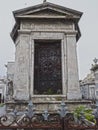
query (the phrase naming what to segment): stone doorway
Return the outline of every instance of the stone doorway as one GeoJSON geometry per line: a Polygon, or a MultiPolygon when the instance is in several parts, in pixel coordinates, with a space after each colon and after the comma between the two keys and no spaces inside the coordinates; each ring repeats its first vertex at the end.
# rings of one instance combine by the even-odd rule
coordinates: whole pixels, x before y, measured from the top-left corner
{"type": "Polygon", "coordinates": [[[35,47],[34,45],[35,50],[34,61],[34,94],[53,95],[56,94],[62,94],[62,73],[61,69],[62,71],[61,64],[61,41],[59,40],[42,40],[40,41],[35,41],[35,47]]]}

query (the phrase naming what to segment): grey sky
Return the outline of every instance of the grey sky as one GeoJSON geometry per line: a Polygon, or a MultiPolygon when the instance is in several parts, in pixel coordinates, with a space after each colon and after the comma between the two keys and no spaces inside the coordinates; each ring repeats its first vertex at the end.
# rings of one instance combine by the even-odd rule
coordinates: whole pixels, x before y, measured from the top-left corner
{"type": "MultiPolygon", "coordinates": [[[[76,10],[81,11],[84,13],[79,23],[82,36],[78,42],[77,45],[77,49],[79,74],[80,79],[85,77],[88,72],[89,74],[89,70],[91,66],[93,58],[95,57],[98,58],[98,25],[97,27],[98,21],[98,13],[97,15],[98,9],[98,0],[49,0],[47,1],[52,2],[56,4],[59,4],[66,7],[71,8],[76,10]]],[[[42,3],[42,0],[1,0],[0,9],[0,75],[2,76],[6,74],[6,70],[4,66],[8,61],[12,61],[14,60],[15,50],[13,42],[10,37],[10,33],[12,28],[14,24],[14,19],[12,13],[12,11],[26,7],[31,6],[42,3]]]]}

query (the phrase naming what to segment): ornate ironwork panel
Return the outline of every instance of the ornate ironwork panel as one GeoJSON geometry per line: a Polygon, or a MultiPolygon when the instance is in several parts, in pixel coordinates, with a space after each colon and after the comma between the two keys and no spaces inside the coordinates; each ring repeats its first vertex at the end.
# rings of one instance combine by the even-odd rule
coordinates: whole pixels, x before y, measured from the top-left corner
{"type": "Polygon", "coordinates": [[[94,114],[95,119],[94,122],[88,121],[85,117],[83,113],[82,112],[79,118],[75,117],[75,114],[73,113],[68,112],[68,108],[67,110],[66,105],[63,101],[58,109],[57,113],[52,113],[47,111],[49,110],[46,110],[40,113],[36,112],[36,110],[31,100],[30,100],[27,109],[23,111],[17,111],[15,108],[14,111],[5,114],[1,116],[0,117],[0,130],[47,130],[45,129],[52,130],[98,130],[98,115],[97,117],[98,111],[98,106],[96,106],[97,108],[94,114]]]}
{"type": "Polygon", "coordinates": [[[61,65],[61,45],[60,41],[47,42],[47,41],[45,42],[35,42],[35,52],[34,69],[34,90],[35,94],[61,94],[62,92],[62,82],[61,65]]]}

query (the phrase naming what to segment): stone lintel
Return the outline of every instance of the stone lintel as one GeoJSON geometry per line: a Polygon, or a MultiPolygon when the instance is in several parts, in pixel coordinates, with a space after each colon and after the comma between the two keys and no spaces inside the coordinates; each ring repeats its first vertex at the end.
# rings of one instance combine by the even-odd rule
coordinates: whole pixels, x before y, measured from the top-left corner
{"type": "Polygon", "coordinates": [[[31,30],[27,30],[23,29],[25,30],[21,29],[23,30],[18,30],[19,35],[20,34],[24,34],[37,33],[41,32],[44,33],[56,33],[54,32],[59,33],[64,33],[66,35],[70,34],[69,35],[71,34],[76,35],[77,33],[77,31],[69,30],[64,30],[66,31],[60,30],[50,30],[52,31],[48,30],[47,31],[43,30],[36,31],[35,29],[35,31],[31,30]]]}

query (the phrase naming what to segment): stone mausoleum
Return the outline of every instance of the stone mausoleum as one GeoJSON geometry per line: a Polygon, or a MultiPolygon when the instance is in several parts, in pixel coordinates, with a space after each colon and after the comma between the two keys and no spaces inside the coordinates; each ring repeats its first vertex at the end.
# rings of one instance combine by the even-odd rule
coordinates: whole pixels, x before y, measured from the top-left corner
{"type": "Polygon", "coordinates": [[[31,99],[37,105],[39,105],[39,109],[46,106],[50,107],[52,103],[55,104],[62,100],[62,99],[67,101],[70,100],[77,100],[81,99],[81,96],[79,84],[78,70],[77,57],[77,50],[76,52],[77,43],[81,35],[78,23],[83,13],[81,12],[48,2],[44,2],[41,4],[37,5],[19,10],[13,12],[15,20],[15,25],[11,33],[11,36],[14,42],[16,50],[15,55],[14,73],[13,86],[13,99],[14,103],[23,102],[29,101],[31,99]]]}

